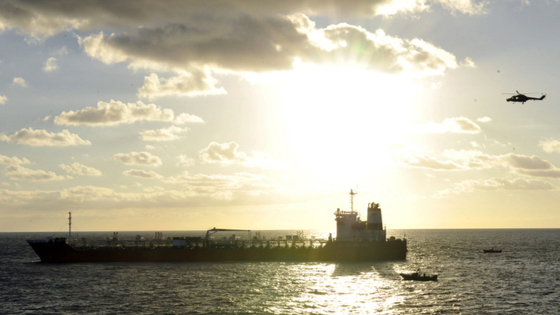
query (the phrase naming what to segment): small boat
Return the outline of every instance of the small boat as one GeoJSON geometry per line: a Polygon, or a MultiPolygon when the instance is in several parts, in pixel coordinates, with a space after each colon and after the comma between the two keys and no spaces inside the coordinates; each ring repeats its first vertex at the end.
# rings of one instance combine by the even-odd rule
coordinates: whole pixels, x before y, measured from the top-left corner
{"type": "Polygon", "coordinates": [[[426,275],[425,273],[421,275],[419,272],[416,272],[408,274],[406,273],[400,273],[400,275],[403,279],[404,280],[425,281],[437,281],[437,275],[426,275]]]}
{"type": "Polygon", "coordinates": [[[489,249],[483,249],[483,252],[486,253],[500,253],[503,251],[500,249],[496,249],[493,248],[489,249]]]}

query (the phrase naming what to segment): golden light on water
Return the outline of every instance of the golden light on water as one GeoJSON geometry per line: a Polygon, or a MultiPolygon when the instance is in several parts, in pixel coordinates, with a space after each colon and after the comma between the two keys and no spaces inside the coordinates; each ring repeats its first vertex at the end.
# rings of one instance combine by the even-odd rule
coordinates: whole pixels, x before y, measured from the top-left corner
{"type": "MultiPolygon", "coordinates": [[[[319,314],[326,313],[330,314],[367,313],[391,314],[395,306],[403,302],[404,296],[399,293],[401,282],[397,275],[393,270],[393,263],[379,264],[375,267],[366,263],[339,263],[335,264],[302,264],[286,266],[286,272],[291,275],[289,286],[293,286],[292,291],[299,292],[285,302],[296,312],[315,310],[319,314]],[[303,307],[303,309],[294,309],[294,307],[303,307]],[[381,268],[381,272],[375,268],[381,268]]],[[[281,307],[275,310],[281,311],[281,307]]]]}

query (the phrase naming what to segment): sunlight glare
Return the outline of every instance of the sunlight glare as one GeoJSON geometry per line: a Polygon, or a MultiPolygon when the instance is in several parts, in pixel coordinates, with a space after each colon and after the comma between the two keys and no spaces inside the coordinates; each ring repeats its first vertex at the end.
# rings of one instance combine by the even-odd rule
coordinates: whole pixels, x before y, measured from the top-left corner
{"type": "Polygon", "coordinates": [[[407,79],[397,76],[377,74],[359,69],[330,67],[306,66],[299,69],[290,82],[285,85],[282,102],[285,108],[286,122],[296,148],[304,160],[319,173],[328,171],[330,179],[336,180],[362,174],[377,173],[386,165],[393,162],[387,146],[399,140],[404,132],[406,122],[412,114],[411,99],[418,89],[407,79]]]}

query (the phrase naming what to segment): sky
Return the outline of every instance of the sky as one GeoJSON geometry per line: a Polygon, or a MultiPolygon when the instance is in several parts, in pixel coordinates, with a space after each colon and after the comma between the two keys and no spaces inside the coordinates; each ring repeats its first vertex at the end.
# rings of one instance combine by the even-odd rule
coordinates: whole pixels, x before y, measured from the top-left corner
{"type": "Polygon", "coordinates": [[[560,83],[560,0],[379,0],[321,1],[317,0],[67,1],[0,0],[0,232],[37,231],[65,231],[68,227],[68,212],[72,212],[72,231],[205,230],[213,227],[239,229],[335,229],[334,210],[350,210],[349,189],[356,191],[353,208],[365,216],[368,202],[380,203],[386,229],[520,228],[560,228],[560,107],[555,94],[560,83]],[[505,101],[515,91],[546,99],[522,104],[505,101]]]}

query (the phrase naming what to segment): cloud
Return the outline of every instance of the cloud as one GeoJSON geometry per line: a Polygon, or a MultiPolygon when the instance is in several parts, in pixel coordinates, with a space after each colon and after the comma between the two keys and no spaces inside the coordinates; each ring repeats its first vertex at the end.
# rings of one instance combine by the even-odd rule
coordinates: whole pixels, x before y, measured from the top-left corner
{"type": "Polygon", "coordinates": [[[0,105],[4,105],[8,100],[8,98],[6,96],[0,95],[0,105]]]}
{"type": "Polygon", "coordinates": [[[202,149],[199,153],[200,160],[204,163],[215,163],[223,165],[241,164],[246,163],[248,159],[246,153],[242,152],[238,152],[238,144],[234,142],[225,143],[221,144],[216,142],[211,142],[206,148],[202,149]]]}
{"type": "Polygon", "coordinates": [[[23,167],[19,165],[8,165],[6,168],[4,173],[13,180],[19,180],[42,181],[46,181],[59,180],[70,179],[73,177],[65,176],[59,176],[55,174],[57,173],[47,171],[39,170],[34,170],[23,167]]]}
{"type": "Polygon", "coordinates": [[[64,189],[59,192],[61,200],[66,200],[78,202],[82,203],[84,202],[102,200],[102,199],[109,200],[121,200],[126,198],[121,197],[111,189],[109,188],[94,186],[77,186],[70,188],[64,189]]]}
{"type": "Polygon", "coordinates": [[[560,179],[560,169],[556,168],[551,162],[544,160],[536,156],[530,156],[532,157],[521,155],[509,154],[502,157],[504,161],[508,166],[512,168],[514,172],[520,174],[534,177],[560,179]]]}
{"type": "Polygon", "coordinates": [[[412,155],[402,159],[401,162],[409,166],[422,168],[426,168],[436,170],[457,170],[462,169],[462,167],[453,162],[449,161],[439,161],[433,158],[429,157],[425,155],[412,155]]]}
{"type": "Polygon", "coordinates": [[[485,7],[487,3],[486,1],[481,1],[477,3],[469,0],[436,0],[435,3],[439,3],[446,9],[447,9],[453,13],[458,12],[465,14],[474,15],[486,14],[485,7]]]}
{"type": "Polygon", "coordinates": [[[460,62],[460,66],[470,68],[476,68],[476,64],[474,62],[470,57],[466,57],[463,61],[460,62]]]}
{"type": "Polygon", "coordinates": [[[217,82],[218,81],[211,77],[210,73],[200,73],[200,71],[195,71],[191,73],[187,72],[183,72],[176,76],[165,79],[166,78],[160,78],[157,74],[153,73],[144,78],[144,85],[138,91],[138,97],[152,99],[170,95],[191,97],[205,95],[215,95],[226,94],[225,89],[216,87],[217,82]]]}
{"type": "Polygon", "coordinates": [[[475,123],[471,120],[465,117],[455,117],[451,118],[447,118],[441,123],[437,123],[431,122],[427,124],[418,126],[414,128],[417,132],[426,133],[444,133],[448,132],[455,133],[469,133],[473,134],[482,132],[480,126],[475,123]]]}
{"type": "Polygon", "coordinates": [[[169,126],[171,127],[154,130],[148,130],[140,133],[142,140],[147,141],[170,141],[175,140],[181,138],[178,134],[186,132],[190,129],[186,128],[182,128],[175,126],[169,126]]]}
{"type": "Polygon", "coordinates": [[[550,139],[548,140],[543,140],[539,141],[539,147],[541,147],[545,152],[550,153],[556,152],[560,153],[560,140],[550,139]]]}
{"type": "Polygon", "coordinates": [[[195,164],[195,160],[194,158],[190,158],[186,155],[179,155],[177,158],[178,161],[177,166],[185,167],[189,167],[194,165],[195,164]]]}
{"type": "Polygon", "coordinates": [[[55,117],[54,122],[59,125],[71,125],[75,126],[82,125],[88,125],[92,126],[107,125],[130,124],[139,121],[158,121],[182,124],[189,122],[193,123],[204,122],[201,118],[197,116],[184,113],[176,116],[172,109],[164,109],[154,104],[145,104],[141,101],[126,104],[119,101],[112,100],[108,103],[99,101],[96,107],[88,107],[79,111],[74,111],[64,112],[59,116],[55,117]]]}
{"type": "Polygon", "coordinates": [[[2,155],[0,155],[0,164],[17,165],[26,164],[30,164],[30,162],[28,159],[24,158],[21,159],[17,157],[13,156],[12,158],[2,155]]]}
{"type": "Polygon", "coordinates": [[[222,143],[213,142],[199,152],[199,157],[202,163],[217,164],[224,166],[231,165],[239,165],[249,167],[253,167],[268,168],[272,169],[277,168],[286,168],[285,164],[279,161],[274,160],[267,154],[254,151],[252,157],[250,157],[245,153],[237,150],[239,146],[236,142],[222,143]]]}
{"type": "Polygon", "coordinates": [[[43,69],[43,70],[47,72],[51,72],[56,70],[58,69],[57,60],[56,58],[52,57],[45,62],[45,65],[43,69]]]}
{"type": "Polygon", "coordinates": [[[486,117],[481,117],[476,120],[479,122],[484,122],[482,123],[490,122],[493,120],[489,117],[485,116],[486,117]]]}
{"type": "Polygon", "coordinates": [[[0,141],[11,142],[15,142],[19,144],[31,146],[66,146],[87,145],[91,145],[90,141],[81,139],[77,134],[72,134],[67,130],[57,133],[51,133],[45,130],[35,130],[32,128],[27,129],[25,128],[17,132],[9,135],[4,134],[0,134],[0,141]]]}
{"type": "Polygon", "coordinates": [[[503,156],[504,161],[511,167],[516,169],[537,170],[547,170],[555,168],[552,163],[548,161],[542,159],[534,155],[530,157],[522,155],[517,155],[512,153],[507,155],[503,156]]]}
{"type": "Polygon", "coordinates": [[[94,168],[83,165],[79,163],[75,162],[74,164],[68,165],[60,164],[59,167],[71,174],[77,175],[90,176],[101,176],[102,172],[94,168]]]}
{"type": "Polygon", "coordinates": [[[33,37],[47,37],[71,29],[84,31],[109,27],[119,31],[126,31],[141,25],[146,28],[150,28],[165,25],[161,18],[165,16],[167,23],[192,27],[197,21],[204,30],[224,20],[232,20],[241,16],[250,16],[267,18],[279,15],[293,14],[297,12],[340,19],[352,17],[361,18],[368,18],[378,15],[389,15],[399,13],[412,13],[430,10],[430,5],[438,4],[453,13],[457,12],[467,14],[482,14],[486,3],[467,0],[456,1],[448,0],[419,1],[381,0],[357,0],[349,2],[329,2],[313,0],[262,1],[240,0],[234,2],[222,1],[217,5],[204,0],[182,1],[178,0],[167,1],[165,6],[147,1],[122,0],[118,3],[104,3],[100,5],[98,1],[86,0],[76,2],[68,0],[59,1],[55,4],[45,3],[14,1],[6,0],[0,7],[0,26],[4,29],[18,28],[33,37]]]}
{"type": "Polygon", "coordinates": [[[152,178],[159,179],[164,177],[152,171],[148,171],[138,170],[134,169],[136,170],[128,170],[123,172],[124,175],[137,177],[146,178],[152,178]]]}
{"type": "Polygon", "coordinates": [[[185,172],[178,176],[169,178],[165,180],[167,183],[182,184],[190,191],[197,195],[210,195],[215,198],[220,199],[230,200],[234,199],[234,195],[239,193],[244,194],[255,192],[267,189],[267,185],[257,184],[265,178],[265,175],[260,175],[245,173],[237,173],[232,175],[214,174],[215,175],[201,174],[191,175],[187,172],[185,172]]]}
{"type": "Polygon", "coordinates": [[[159,157],[155,156],[148,152],[131,152],[126,154],[120,153],[114,155],[114,159],[123,163],[127,165],[134,165],[155,166],[159,166],[163,164],[159,157]]]}
{"type": "Polygon", "coordinates": [[[546,181],[529,179],[529,180],[519,178],[515,179],[494,178],[486,180],[481,179],[477,180],[467,180],[454,184],[452,188],[445,189],[435,194],[434,197],[439,198],[452,197],[452,196],[464,193],[470,193],[476,191],[504,190],[513,191],[532,191],[555,190],[559,189],[556,186],[546,181]]]}
{"type": "Polygon", "coordinates": [[[114,33],[109,35],[102,33],[79,38],[86,54],[107,64],[126,62],[132,68],[183,73],[162,82],[155,73],[145,78],[145,84],[139,91],[139,97],[153,98],[168,95],[189,96],[224,93],[223,89],[216,88],[211,72],[221,72],[242,74],[292,70],[297,59],[303,63],[356,66],[367,70],[386,73],[402,73],[418,77],[443,74],[446,69],[453,69],[458,67],[455,55],[420,39],[407,40],[387,35],[382,29],[372,33],[360,27],[343,23],[329,26],[323,29],[317,29],[312,21],[301,13],[288,16],[253,17],[245,16],[228,21],[218,22],[212,26],[172,24],[152,29],[144,28],[125,34],[114,33]]]}
{"type": "MultiPolygon", "coordinates": [[[[350,2],[309,0],[263,1],[246,0],[213,2],[200,0],[186,1],[171,0],[162,5],[148,1],[121,0],[118,4],[100,3],[92,0],[37,3],[6,0],[0,7],[0,29],[16,28],[27,35],[40,40],[65,31],[77,30],[79,43],[86,54],[106,64],[127,63],[131,69],[148,69],[152,71],[138,91],[138,97],[150,99],[171,95],[190,96],[225,94],[225,90],[219,86],[214,74],[218,73],[239,74],[293,70],[296,60],[310,64],[347,65],[383,73],[402,73],[418,77],[443,74],[447,69],[454,69],[459,66],[454,55],[433,44],[418,38],[406,39],[388,35],[380,29],[372,33],[360,27],[338,22],[381,15],[410,14],[429,10],[430,6],[438,4],[452,13],[482,14],[486,2],[438,0],[354,0],[350,2]],[[310,16],[331,20],[337,23],[321,28],[316,27],[310,16]],[[156,72],[175,73],[167,78],[162,78],[156,72]]],[[[467,56],[460,66],[474,66],[474,62],[467,56]]]]}
{"type": "Polygon", "coordinates": [[[471,170],[476,169],[488,169],[496,167],[505,167],[518,174],[542,178],[560,178],[560,169],[558,169],[550,162],[542,159],[536,156],[517,155],[512,153],[504,155],[491,155],[485,154],[477,150],[445,150],[443,155],[447,160],[443,161],[429,156],[426,154],[410,153],[395,157],[396,160],[404,165],[441,171],[471,170]]]}
{"type": "Polygon", "coordinates": [[[22,87],[27,87],[27,83],[26,83],[25,79],[24,79],[20,77],[15,77],[13,80],[12,84],[21,86],[22,87]]]}
{"type": "Polygon", "coordinates": [[[66,55],[68,54],[68,50],[66,46],[61,47],[59,50],[58,49],[55,53],[59,55],[66,55]]]}

